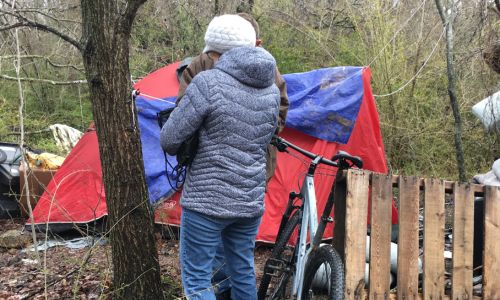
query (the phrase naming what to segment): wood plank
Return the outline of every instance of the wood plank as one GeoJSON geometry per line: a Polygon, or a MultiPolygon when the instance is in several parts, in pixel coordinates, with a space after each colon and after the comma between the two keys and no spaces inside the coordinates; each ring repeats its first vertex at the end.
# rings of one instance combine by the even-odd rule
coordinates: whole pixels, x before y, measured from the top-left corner
{"type": "Polygon", "coordinates": [[[483,299],[500,299],[500,187],[487,186],[485,194],[485,204],[484,243],[485,241],[484,250],[483,291],[483,299]]]}
{"type": "Polygon", "coordinates": [[[333,245],[336,250],[345,264],[345,257],[344,253],[345,249],[345,236],[346,230],[345,231],[346,204],[346,188],[347,190],[346,182],[347,172],[344,172],[341,177],[337,176],[335,179],[334,204],[334,226],[333,245]]]}
{"type": "Polygon", "coordinates": [[[445,186],[443,180],[431,179],[424,179],[425,190],[424,213],[424,273],[423,294],[425,299],[442,299],[444,296],[444,226],[445,222],[444,205],[445,186]]]}
{"type": "Polygon", "coordinates": [[[371,215],[370,254],[369,285],[369,300],[384,299],[388,297],[390,290],[390,261],[392,206],[392,177],[386,175],[373,173],[371,176],[371,215]]]}
{"type": "Polygon", "coordinates": [[[472,281],[473,273],[473,247],[474,195],[469,185],[454,183],[454,208],[453,231],[453,259],[452,282],[452,299],[456,300],[463,299],[470,299],[473,294],[473,285],[472,281]]]}
{"type": "Polygon", "coordinates": [[[347,177],[346,217],[345,264],[345,299],[363,299],[365,283],[364,279],[365,273],[366,244],[367,224],[368,190],[369,182],[369,173],[361,170],[349,170],[347,177]]]}
{"type": "Polygon", "coordinates": [[[399,179],[399,225],[398,248],[397,300],[417,299],[418,293],[418,271],[419,243],[419,179],[416,177],[405,177],[401,176],[399,179]]]}
{"type": "MultiPolygon", "coordinates": [[[[471,184],[471,189],[475,195],[476,196],[484,196],[484,185],[475,184],[471,184]]],[[[453,189],[454,181],[444,181],[445,189],[445,193],[451,194],[453,193],[453,189]]],[[[395,188],[398,184],[398,181],[399,175],[393,175],[392,178],[393,185],[395,188]]],[[[424,184],[424,179],[422,178],[418,178],[420,189],[423,190],[424,184]]]]}
{"type": "MultiPolygon", "coordinates": [[[[392,293],[385,299],[390,300],[394,300],[399,299],[399,295],[398,297],[395,293],[392,293]]],[[[423,294],[418,294],[414,297],[416,298],[405,298],[405,300],[411,299],[412,300],[417,299],[419,300],[424,299],[422,295],[423,294]]],[[[472,300],[480,300],[481,298],[482,297],[474,296],[467,299],[472,300]]],[[[452,300],[453,298],[448,295],[445,295],[443,299],[444,300],[452,300]]],[[[368,297],[363,298],[366,299],[368,299],[368,297]]]]}

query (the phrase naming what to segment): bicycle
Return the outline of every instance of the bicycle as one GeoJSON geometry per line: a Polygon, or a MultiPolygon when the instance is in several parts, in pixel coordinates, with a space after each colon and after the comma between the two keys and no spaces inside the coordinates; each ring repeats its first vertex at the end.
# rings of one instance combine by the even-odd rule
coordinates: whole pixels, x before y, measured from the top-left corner
{"type": "Polygon", "coordinates": [[[343,178],[344,171],[354,166],[362,168],[362,160],[345,152],[340,151],[330,160],[301,148],[275,135],[271,143],[281,152],[288,152],[287,148],[291,148],[312,160],[303,182],[300,193],[290,192],[287,206],[282,218],[273,250],[270,257],[265,263],[263,275],[258,290],[258,300],[271,299],[284,299],[288,297],[299,299],[312,299],[317,295],[327,292],[327,299],[344,299],[344,265],[341,257],[335,248],[330,244],[321,244],[326,225],[334,221],[330,216],[334,204],[335,192],[338,184],[343,178]],[[334,185],[318,223],[316,199],[314,184],[314,174],[319,164],[323,164],[337,168],[334,185]],[[297,233],[296,247],[287,246],[289,241],[294,233],[297,233]],[[286,288],[293,277],[291,289],[286,288]],[[312,238],[308,246],[308,234],[312,238]]]}

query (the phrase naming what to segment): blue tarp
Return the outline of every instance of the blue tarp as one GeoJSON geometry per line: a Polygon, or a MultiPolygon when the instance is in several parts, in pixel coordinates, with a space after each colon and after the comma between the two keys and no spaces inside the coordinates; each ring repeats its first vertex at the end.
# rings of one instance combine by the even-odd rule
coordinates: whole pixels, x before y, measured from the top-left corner
{"type": "Polygon", "coordinates": [[[287,92],[289,97],[290,105],[286,123],[287,127],[294,128],[309,135],[325,140],[344,144],[348,142],[351,133],[361,105],[363,94],[362,67],[337,67],[321,69],[304,73],[299,73],[284,75],[287,86],[287,92]]]}
{"type": "MultiPolygon", "coordinates": [[[[136,106],[138,111],[139,121],[139,125],[141,132],[141,138],[143,157],[145,169],[146,181],[149,190],[150,202],[155,203],[162,198],[170,196],[174,192],[167,179],[165,170],[166,170],[165,156],[160,146],[159,141],[160,128],[157,119],[157,112],[175,106],[175,97],[164,99],[167,101],[152,100],[139,96],[136,99],[136,106]]],[[[176,158],[172,156],[168,156],[169,161],[174,167],[177,163],[176,158]]],[[[172,171],[169,167],[169,173],[172,171]]]]}
{"type": "MultiPolygon", "coordinates": [[[[363,96],[362,67],[337,67],[321,69],[309,72],[284,75],[290,103],[286,126],[293,128],[320,139],[344,144],[348,141],[360,108],[363,96]]],[[[148,185],[151,203],[155,203],[162,198],[170,196],[174,191],[168,182],[165,173],[165,166],[164,155],[159,144],[159,134],[160,130],[157,120],[157,112],[173,106],[175,97],[158,100],[153,100],[138,96],[136,100],[136,104],[138,111],[146,179],[148,185]]],[[[175,157],[168,157],[172,165],[176,165],[175,157]]]]}

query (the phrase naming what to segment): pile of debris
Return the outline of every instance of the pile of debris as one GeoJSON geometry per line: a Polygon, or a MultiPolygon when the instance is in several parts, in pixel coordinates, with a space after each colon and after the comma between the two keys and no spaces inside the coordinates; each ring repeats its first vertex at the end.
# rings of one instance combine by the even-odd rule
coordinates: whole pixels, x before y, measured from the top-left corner
{"type": "MultiPolygon", "coordinates": [[[[53,154],[40,150],[34,150],[29,147],[13,143],[0,142],[0,219],[9,219],[29,216],[30,206],[32,209],[52,178],[57,169],[61,166],[64,161],[64,157],[53,154]]],[[[52,133],[56,143],[62,153],[67,153],[74,147],[83,133],[67,125],[55,124],[48,127],[52,133]]]]}

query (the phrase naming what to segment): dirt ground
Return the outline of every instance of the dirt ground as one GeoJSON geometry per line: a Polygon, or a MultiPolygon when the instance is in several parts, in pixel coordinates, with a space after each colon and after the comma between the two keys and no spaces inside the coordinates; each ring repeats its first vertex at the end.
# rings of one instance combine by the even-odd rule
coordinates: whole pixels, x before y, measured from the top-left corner
{"type": "MultiPolygon", "coordinates": [[[[37,258],[34,252],[26,252],[21,249],[12,249],[0,248],[0,299],[10,300],[29,299],[110,299],[111,273],[111,248],[109,244],[105,244],[81,249],[70,249],[63,246],[57,246],[38,253],[41,257],[37,258]]],[[[159,256],[162,277],[162,281],[167,299],[176,299],[181,297],[180,278],[180,270],[178,258],[178,240],[165,238],[159,231],[157,235],[159,256]]],[[[259,281],[263,265],[270,252],[270,247],[263,245],[258,245],[255,254],[256,273],[259,281]]],[[[0,235],[9,230],[22,228],[25,220],[0,220],[0,235]]],[[[39,239],[43,239],[44,235],[38,235],[39,239]]]]}
{"type": "MultiPolygon", "coordinates": [[[[56,246],[44,251],[39,251],[39,257],[32,251],[24,251],[20,249],[8,249],[0,247],[0,300],[39,299],[111,299],[110,293],[112,281],[111,250],[109,243],[102,243],[80,249],[72,249],[62,246],[56,246]]],[[[182,299],[180,271],[178,256],[178,243],[175,231],[167,227],[158,228],[156,235],[163,286],[165,293],[166,299],[182,299]]],[[[258,283],[260,280],[264,264],[272,251],[269,245],[258,244],[255,251],[255,267],[258,283]]],[[[24,220],[18,219],[0,220],[0,235],[9,230],[15,229],[19,230],[23,228],[24,220]]],[[[448,260],[446,266],[446,289],[448,294],[451,277],[451,260],[448,260]]],[[[481,296],[481,283],[474,285],[474,296],[481,296]]],[[[451,243],[448,239],[445,244],[447,250],[451,250],[451,243]]],[[[45,240],[44,235],[38,233],[37,240],[45,240]]],[[[446,232],[449,233],[449,229],[446,225],[446,232]]]]}

